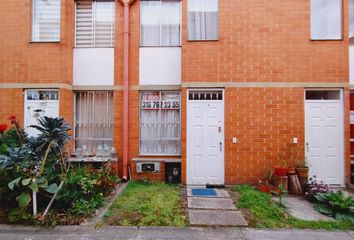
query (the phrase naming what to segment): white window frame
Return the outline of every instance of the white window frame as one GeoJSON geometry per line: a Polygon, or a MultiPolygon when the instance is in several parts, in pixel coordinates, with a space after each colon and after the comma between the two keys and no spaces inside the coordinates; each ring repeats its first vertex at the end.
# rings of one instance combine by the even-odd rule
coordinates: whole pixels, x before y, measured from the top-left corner
{"type": "MultiPolygon", "coordinates": [[[[142,43],[141,35],[140,33],[139,46],[142,47],[182,47],[182,43],[183,25],[183,18],[182,14],[183,14],[182,4],[182,0],[174,0],[175,2],[179,1],[180,15],[180,31],[179,35],[180,39],[179,40],[179,44],[175,46],[166,46],[162,45],[162,26],[161,21],[159,25],[160,31],[159,45],[158,46],[154,46],[144,45],[142,43]]],[[[161,11],[162,13],[161,6],[161,2],[165,1],[169,1],[167,0],[149,0],[152,1],[156,1],[160,2],[160,20],[161,18],[161,11]]],[[[141,12],[140,10],[139,16],[140,20],[139,25],[139,30],[141,33],[141,12]]],[[[150,1],[148,0],[144,0],[145,1],[150,1]]],[[[142,0],[140,1],[142,2],[143,0],[142,0]]]]}
{"type": "MultiPolygon", "coordinates": [[[[323,33],[323,35],[318,35],[317,31],[313,30],[317,27],[313,25],[315,21],[316,23],[316,19],[313,13],[312,5],[314,4],[313,1],[319,1],[317,0],[310,0],[310,39],[314,41],[319,40],[327,40],[338,41],[343,40],[343,0],[338,0],[341,2],[340,3],[339,24],[340,29],[337,31],[341,32],[337,35],[339,36],[331,36],[331,32],[326,32],[326,34],[323,33]]],[[[327,26],[327,23],[323,23],[323,24],[327,26]]],[[[326,20],[329,20],[327,16],[326,20]]],[[[330,1],[332,0],[327,0],[330,1]]]]}
{"type": "MultiPolygon", "coordinates": [[[[114,110],[114,92],[109,90],[108,91],[104,90],[85,90],[81,91],[75,91],[74,94],[73,105],[74,103],[73,110],[73,148],[74,152],[75,152],[77,148],[76,145],[76,141],[81,140],[83,140],[81,138],[77,138],[76,135],[76,131],[77,118],[76,120],[77,110],[76,106],[77,104],[77,94],[80,93],[84,93],[93,92],[94,94],[97,92],[106,92],[106,94],[112,93],[112,98],[113,104],[112,109],[114,110]]],[[[112,133],[112,138],[99,138],[87,139],[85,140],[98,141],[112,141],[112,147],[114,144],[114,133],[112,133]]],[[[112,123],[113,129],[114,127],[114,112],[113,113],[113,119],[111,125],[112,123]]]]}
{"type": "Polygon", "coordinates": [[[35,39],[34,37],[35,25],[35,15],[36,11],[35,6],[35,1],[37,0],[32,0],[31,4],[32,4],[31,8],[32,12],[31,19],[32,23],[31,24],[31,42],[52,42],[56,43],[61,41],[61,15],[62,7],[61,0],[58,1],[60,1],[59,14],[59,32],[58,39],[46,40],[35,39]]]}
{"type": "Polygon", "coordinates": [[[111,27],[111,42],[110,46],[96,46],[96,41],[95,43],[96,35],[96,31],[95,27],[96,23],[95,22],[96,8],[96,4],[98,0],[88,0],[91,1],[92,9],[92,34],[91,45],[89,46],[78,46],[77,43],[77,1],[75,1],[75,13],[74,34],[74,44],[75,48],[114,48],[115,44],[115,40],[116,30],[115,32],[116,24],[116,8],[115,1],[113,0],[103,0],[99,2],[110,2],[114,3],[113,20],[113,24],[111,27]]]}
{"type": "MultiPolygon", "coordinates": [[[[181,137],[182,129],[182,124],[181,120],[182,110],[182,102],[181,97],[182,93],[181,90],[143,90],[139,92],[139,155],[142,156],[181,156],[182,148],[182,135],[181,137]],[[142,111],[141,106],[141,93],[146,92],[155,92],[155,91],[160,93],[160,99],[161,97],[161,93],[164,92],[178,92],[179,94],[179,104],[180,102],[179,111],[179,122],[180,126],[179,139],[178,139],[180,142],[180,152],[176,154],[156,153],[147,153],[141,152],[141,133],[140,129],[141,111],[142,111]]],[[[161,118],[161,109],[159,109],[159,118],[161,118]]],[[[161,121],[161,119],[158,120],[161,121]]]]}

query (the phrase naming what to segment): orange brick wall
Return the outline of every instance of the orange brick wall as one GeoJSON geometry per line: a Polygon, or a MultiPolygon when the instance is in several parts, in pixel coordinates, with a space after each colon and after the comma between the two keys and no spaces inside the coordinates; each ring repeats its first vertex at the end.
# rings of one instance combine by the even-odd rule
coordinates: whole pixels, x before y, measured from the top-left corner
{"type": "Polygon", "coordinates": [[[256,0],[237,0],[227,1],[219,0],[219,41],[187,42],[187,3],[183,0],[183,41],[182,82],[348,82],[348,16],[347,12],[348,0],[343,0],[343,41],[310,41],[310,0],[286,0],[262,1],[256,0]]]}
{"type": "MultiPolygon", "coordinates": [[[[187,42],[187,1],[183,0],[182,59],[182,83],[204,82],[208,83],[247,82],[329,82],[348,83],[348,41],[347,37],[342,41],[310,41],[310,8],[308,0],[293,1],[289,0],[262,1],[258,0],[219,0],[219,41],[195,42],[187,42]]],[[[303,87],[291,88],[245,88],[227,87],[225,91],[225,179],[227,184],[235,183],[254,182],[263,175],[264,168],[287,156],[292,137],[298,137],[299,158],[303,156],[304,129],[303,87]],[[231,144],[233,135],[239,139],[238,144],[231,144]]],[[[30,43],[31,33],[31,0],[13,0],[1,2],[0,7],[0,83],[59,83],[72,84],[72,52],[74,37],[74,0],[62,0],[61,43],[30,43]]],[[[139,157],[139,92],[136,88],[139,84],[139,44],[140,35],[139,0],[131,6],[130,23],[130,53],[129,142],[129,158],[139,157]]],[[[0,121],[6,121],[9,114],[17,115],[23,121],[23,89],[0,89],[0,121]],[[11,108],[1,107],[8,105],[11,100],[11,108]]],[[[123,6],[116,0],[115,86],[119,88],[123,85],[123,6]]],[[[120,159],[122,155],[122,91],[117,89],[114,93],[114,143],[120,159]]],[[[186,181],[186,87],[182,88],[182,180],[186,181]]],[[[68,121],[72,121],[72,90],[60,89],[60,112],[68,121]]],[[[343,37],[348,35],[347,12],[348,0],[343,0],[343,37]]],[[[346,143],[346,177],[349,178],[349,143],[346,143]]],[[[349,89],[345,88],[345,113],[349,111],[349,89]]],[[[349,115],[345,114],[346,139],[349,139],[349,115]]]]}
{"type": "Polygon", "coordinates": [[[14,0],[10,1],[2,1],[0,7],[0,67],[0,83],[63,83],[72,84],[72,54],[74,27],[74,14],[73,10],[74,0],[62,0],[61,23],[61,39],[60,43],[31,43],[31,16],[32,10],[31,0],[14,0]]]}
{"type": "Polygon", "coordinates": [[[12,115],[16,116],[19,121],[20,119],[20,123],[23,124],[24,114],[24,101],[23,90],[21,89],[1,89],[0,87],[0,123],[4,123],[8,125],[8,127],[10,127],[10,123],[8,119],[9,116],[12,115]]]}

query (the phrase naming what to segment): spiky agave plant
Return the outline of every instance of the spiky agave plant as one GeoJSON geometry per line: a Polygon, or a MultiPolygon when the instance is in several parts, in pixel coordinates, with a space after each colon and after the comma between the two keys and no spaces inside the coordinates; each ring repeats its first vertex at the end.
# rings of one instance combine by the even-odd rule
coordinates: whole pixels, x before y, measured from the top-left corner
{"type": "Polygon", "coordinates": [[[62,117],[53,118],[49,117],[44,117],[39,119],[39,125],[31,125],[30,127],[34,128],[40,132],[37,138],[31,143],[35,153],[41,158],[41,166],[39,170],[38,175],[42,175],[45,168],[45,165],[48,158],[48,154],[51,152],[55,154],[60,154],[62,150],[65,146],[70,138],[67,131],[72,130],[62,117]]]}

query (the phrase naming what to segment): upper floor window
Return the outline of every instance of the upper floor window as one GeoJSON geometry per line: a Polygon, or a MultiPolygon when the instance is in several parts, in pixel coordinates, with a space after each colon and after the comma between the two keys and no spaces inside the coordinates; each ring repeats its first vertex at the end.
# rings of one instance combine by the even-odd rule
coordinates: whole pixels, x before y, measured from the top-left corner
{"type": "Polygon", "coordinates": [[[342,39],[342,0],[311,0],[311,40],[337,40],[342,39]]]}
{"type": "Polygon", "coordinates": [[[60,18],[61,0],[33,0],[32,3],[33,10],[32,15],[32,41],[39,42],[60,42],[60,18]]]}
{"type": "Polygon", "coordinates": [[[94,1],[80,0],[76,2],[76,20],[75,43],[75,47],[114,47],[115,31],[115,5],[114,1],[94,1]]]}
{"type": "Polygon", "coordinates": [[[141,0],[140,3],[140,20],[141,46],[181,46],[181,4],[179,0],[141,0]]]}
{"type": "Polygon", "coordinates": [[[218,40],[218,0],[188,0],[188,40],[218,40]]]}

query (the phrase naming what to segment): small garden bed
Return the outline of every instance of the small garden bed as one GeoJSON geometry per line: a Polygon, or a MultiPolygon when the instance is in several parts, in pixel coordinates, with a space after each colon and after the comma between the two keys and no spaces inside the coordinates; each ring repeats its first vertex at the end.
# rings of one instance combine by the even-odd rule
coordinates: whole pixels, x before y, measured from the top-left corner
{"type": "Polygon", "coordinates": [[[71,166],[68,160],[69,152],[67,148],[70,138],[67,132],[71,130],[63,118],[54,118],[44,117],[39,119],[39,125],[33,126],[39,133],[37,137],[29,137],[14,116],[10,116],[11,129],[5,131],[8,125],[0,124],[0,223],[24,224],[33,225],[47,225],[52,226],[60,224],[79,224],[95,214],[96,210],[102,206],[105,198],[115,189],[119,180],[116,174],[115,164],[107,164],[99,169],[71,166]]]}
{"type": "Polygon", "coordinates": [[[297,219],[287,214],[286,209],[279,204],[272,201],[271,195],[261,192],[250,186],[244,185],[232,188],[230,192],[232,196],[237,203],[237,207],[241,210],[249,223],[249,226],[263,228],[298,228],[321,229],[349,229],[354,230],[354,225],[348,222],[340,221],[306,221],[297,219]]]}
{"type": "Polygon", "coordinates": [[[110,225],[135,226],[187,226],[188,224],[187,216],[185,208],[185,198],[182,192],[183,188],[179,185],[169,185],[161,183],[140,182],[132,181],[127,187],[119,198],[112,206],[105,216],[105,222],[110,225]]]}

